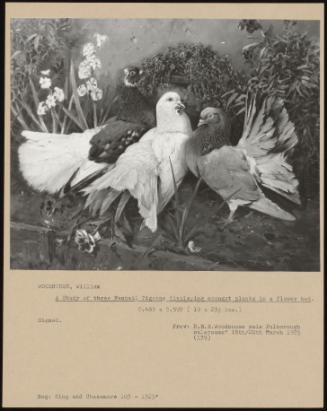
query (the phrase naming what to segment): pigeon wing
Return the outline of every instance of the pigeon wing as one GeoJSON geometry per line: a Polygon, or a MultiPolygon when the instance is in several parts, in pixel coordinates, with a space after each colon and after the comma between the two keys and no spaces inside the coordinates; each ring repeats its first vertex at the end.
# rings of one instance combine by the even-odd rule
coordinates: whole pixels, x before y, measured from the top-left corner
{"type": "Polygon", "coordinates": [[[209,187],[218,193],[223,199],[227,200],[232,198],[249,201],[254,201],[261,197],[261,191],[258,187],[255,177],[251,173],[249,164],[242,151],[229,146],[225,146],[218,150],[214,150],[210,153],[198,159],[198,168],[202,177],[209,187]]]}
{"type": "Polygon", "coordinates": [[[213,149],[218,149],[225,145],[230,145],[229,130],[224,128],[219,125],[215,124],[203,124],[196,129],[193,133],[193,137],[187,142],[186,149],[186,158],[189,169],[197,176],[197,168],[196,164],[198,157],[208,155],[213,149]]]}
{"type": "Polygon", "coordinates": [[[89,153],[89,160],[100,162],[115,163],[121,154],[125,151],[127,147],[139,141],[148,128],[142,124],[134,123],[116,119],[113,119],[98,133],[90,140],[91,147],[89,153]]]}
{"type": "MultiPolygon", "coordinates": [[[[153,151],[151,141],[140,142],[130,146],[119,158],[115,166],[83,190],[88,196],[87,205],[92,207],[93,198],[99,200],[97,193],[104,190],[112,189],[118,192],[122,192],[126,190],[138,201],[139,212],[144,219],[147,226],[154,232],[157,228],[157,219],[158,197],[157,185],[158,183],[158,162],[153,151]]],[[[100,210],[105,208],[99,203],[98,207],[100,210]]]]}
{"type": "Polygon", "coordinates": [[[194,132],[194,136],[193,141],[198,141],[199,147],[198,149],[199,155],[204,155],[210,153],[214,149],[218,149],[225,145],[230,145],[229,135],[225,129],[219,125],[213,124],[204,124],[196,129],[194,132]]]}

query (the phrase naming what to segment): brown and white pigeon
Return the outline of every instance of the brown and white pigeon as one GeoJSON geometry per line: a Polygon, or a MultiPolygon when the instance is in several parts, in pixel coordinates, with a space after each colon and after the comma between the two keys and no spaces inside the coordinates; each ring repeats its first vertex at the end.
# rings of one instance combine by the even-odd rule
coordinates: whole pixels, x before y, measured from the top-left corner
{"type": "Polygon", "coordinates": [[[229,221],[233,220],[233,215],[239,206],[245,206],[279,219],[293,221],[295,217],[281,208],[265,196],[262,187],[272,190],[296,204],[300,204],[298,188],[298,181],[293,172],[292,167],[287,161],[287,153],[296,145],[298,140],[294,130],[294,124],[288,119],[288,114],[281,99],[276,97],[266,97],[258,111],[256,105],[257,99],[252,97],[246,111],[243,133],[236,147],[230,145],[228,133],[229,128],[224,125],[225,115],[219,110],[215,108],[206,108],[201,112],[199,125],[186,145],[186,160],[189,168],[196,176],[200,177],[227,202],[230,210],[229,221]]]}
{"type": "Polygon", "coordinates": [[[137,87],[142,75],[142,70],[135,66],[129,66],[124,69],[124,73],[123,84],[118,87],[111,112],[115,114],[99,132],[93,136],[90,141],[91,147],[89,153],[89,159],[96,162],[101,162],[114,163],[127,147],[139,140],[146,131],[155,126],[155,109],[141,93],[137,87]]]}

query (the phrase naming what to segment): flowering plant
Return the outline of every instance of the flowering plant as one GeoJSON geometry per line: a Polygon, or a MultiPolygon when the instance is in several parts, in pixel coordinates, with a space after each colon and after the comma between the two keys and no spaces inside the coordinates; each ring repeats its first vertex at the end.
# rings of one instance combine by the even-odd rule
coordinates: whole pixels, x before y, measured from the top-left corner
{"type": "Polygon", "coordinates": [[[80,251],[85,252],[90,254],[94,252],[97,242],[101,239],[101,235],[97,232],[93,235],[89,233],[84,229],[79,229],[75,231],[74,241],[80,251]]]}
{"type": "Polygon", "coordinates": [[[107,39],[107,36],[96,33],[93,36],[93,40],[84,44],[81,49],[82,60],[79,64],[77,71],[78,79],[84,81],[77,85],[75,70],[75,64],[71,59],[69,75],[64,81],[61,81],[62,85],[58,84],[58,79],[53,74],[50,68],[39,72],[38,77],[30,75],[29,78],[30,95],[33,99],[34,107],[23,98],[16,97],[12,104],[11,109],[14,116],[24,129],[30,129],[29,120],[36,126],[38,130],[55,133],[59,131],[63,133],[76,130],[76,126],[79,130],[84,130],[93,126],[96,127],[99,123],[103,124],[106,120],[106,113],[109,113],[96,105],[106,96],[106,101],[110,101],[110,86],[106,86],[104,89],[99,87],[100,70],[102,66],[100,58],[97,56],[97,52],[107,39]]]}
{"type": "Polygon", "coordinates": [[[84,59],[80,62],[78,72],[78,77],[82,80],[86,80],[86,82],[80,85],[78,89],[78,93],[80,97],[83,97],[89,93],[93,101],[97,101],[101,99],[103,95],[103,91],[99,88],[98,89],[97,81],[94,77],[96,71],[101,69],[101,60],[96,56],[97,48],[101,47],[103,43],[107,40],[107,36],[96,33],[94,36],[95,40],[95,43],[91,42],[86,43],[83,47],[82,52],[84,59]]]}

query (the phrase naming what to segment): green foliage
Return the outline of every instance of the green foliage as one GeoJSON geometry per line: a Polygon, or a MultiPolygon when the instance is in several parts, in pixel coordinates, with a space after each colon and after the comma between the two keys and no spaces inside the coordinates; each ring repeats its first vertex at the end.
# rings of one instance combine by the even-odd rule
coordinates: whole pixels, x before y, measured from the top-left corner
{"type": "Polygon", "coordinates": [[[229,89],[235,89],[241,92],[244,87],[244,75],[238,72],[234,69],[228,56],[222,56],[210,47],[202,44],[194,44],[182,43],[173,47],[169,47],[164,51],[149,58],[144,59],[142,63],[144,74],[141,84],[141,88],[145,94],[154,95],[159,88],[167,87],[172,83],[181,84],[198,99],[201,101],[202,106],[209,103],[218,106],[225,106],[227,101],[223,96],[229,89]]]}
{"type": "Polygon", "coordinates": [[[81,34],[73,30],[73,26],[72,19],[13,19],[11,25],[11,33],[12,49],[11,64],[12,94],[13,100],[17,96],[21,98],[26,97],[27,89],[30,77],[37,74],[42,70],[50,68],[57,78],[53,78],[56,80],[63,76],[65,65],[70,62],[69,55],[71,49],[81,44],[82,38],[81,34]]]}
{"type": "Polygon", "coordinates": [[[11,97],[12,129],[17,131],[17,122],[21,128],[47,132],[59,132],[64,133],[78,131],[104,124],[107,120],[109,109],[113,99],[114,89],[106,76],[100,73],[101,63],[95,54],[98,47],[97,43],[99,34],[94,34],[96,41],[87,43],[95,49],[82,61],[89,74],[83,75],[83,80],[78,79],[76,65],[81,63],[81,56],[82,46],[86,38],[83,26],[75,29],[73,19],[19,19],[12,22],[11,29],[12,47],[13,53],[11,57],[11,97]],[[64,96],[63,100],[57,100],[53,106],[47,106],[47,98],[55,95],[57,89],[64,96]],[[42,88],[40,84],[41,78],[49,82],[49,86],[42,88]],[[78,92],[79,86],[84,87],[84,94],[78,92]],[[101,99],[106,101],[107,105],[97,103],[101,99]],[[97,83],[104,85],[102,89],[98,88],[97,83]],[[90,88],[90,82],[94,82],[95,86],[90,88]]]}
{"type": "Polygon", "coordinates": [[[194,201],[202,181],[203,179],[199,178],[186,205],[183,204],[179,196],[177,183],[175,177],[173,166],[171,160],[170,163],[171,170],[174,187],[174,205],[173,212],[167,213],[164,217],[161,227],[166,237],[177,247],[179,251],[187,252],[188,243],[192,238],[194,236],[198,234],[202,231],[200,227],[196,225],[191,228],[187,228],[187,221],[194,201]]]}
{"type": "MultiPolygon", "coordinates": [[[[296,30],[296,21],[285,21],[281,34],[274,34],[271,26],[265,31],[260,29],[260,38],[256,41],[243,48],[243,56],[250,69],[250,76],[247,87],[249,91],[258,92],[263,95],[278,95],[284,100],[291,119],[294,123],[299,140],[297,153],[302,163],[306,167],[318,169],[319,163],[319,130],[320,106],[319,102],[320,86],[320,47],[310,39],[306,33],[301,33],[296,30]]],[[[232,94],[235,99],[240,95],[237,90],[233,90],[232,94]]]]}
{"type": "Polygon", "coordinates": [[[256,20],[250,20],[244,19],[240,21],[238,26],[239,30],[244,30],[244,29],[250,34],[251,34],[258,30],[262,30],[262,25],[256,20]]]}

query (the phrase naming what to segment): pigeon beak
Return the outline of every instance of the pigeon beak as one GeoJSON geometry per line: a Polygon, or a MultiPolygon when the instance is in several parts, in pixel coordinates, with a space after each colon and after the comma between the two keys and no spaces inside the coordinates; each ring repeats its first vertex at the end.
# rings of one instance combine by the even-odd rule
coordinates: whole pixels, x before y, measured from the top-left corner
{"type": "Polygon", "coordinates": [[[186,106],[185,108],[185,105],[180,102],[178,102],[175,107],[175,108],[178,114],[179,113],[180,113],[185,110],[186,106]]]}
{"type": "Polygon", "coordinates": [[[206,124],[206,123],[205,119],[201,118],[200,117],[197,127],[199,127],[204,124],[206,124]]]}

